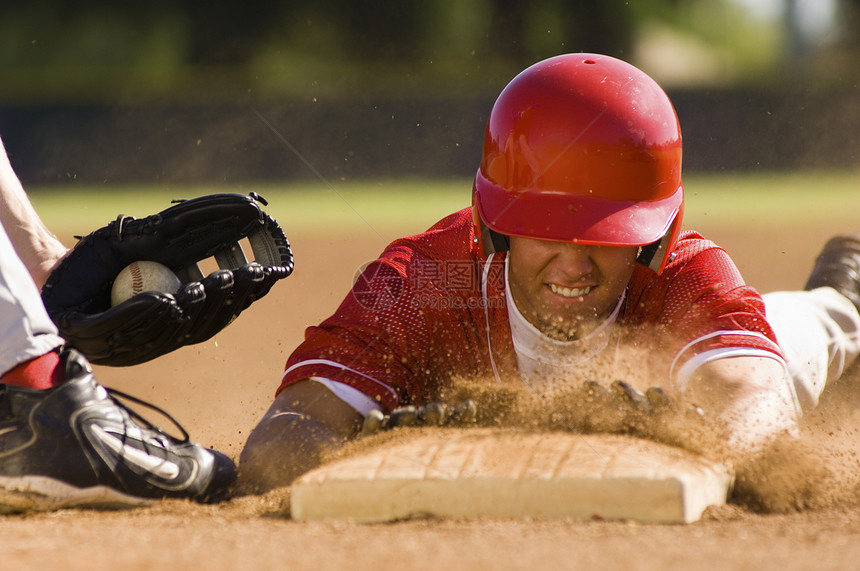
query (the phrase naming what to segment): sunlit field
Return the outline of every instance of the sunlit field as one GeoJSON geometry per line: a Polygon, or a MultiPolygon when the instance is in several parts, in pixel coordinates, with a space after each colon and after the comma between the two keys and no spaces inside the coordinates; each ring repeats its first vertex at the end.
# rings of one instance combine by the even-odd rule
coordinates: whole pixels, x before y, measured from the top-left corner
{"type": "MultiPolygon", "coordinates": [[[[537,560],[546,568],[597,567],[651,569],[678,567],[713,569],[757,567],[788,569],[842,569],[858,558],[860,515],[855,494],[858,478],[856,426],[860,425],[860,399],[851,378],[809,424],[825,436],[815,453],[833,473],[827,478],[792,455],[774,481],[798,483],[797,506],[822,504],[821,509],[761,515],[731,504],[688,526],[641,525],[630,522],[551,520],[411,520],[378,526],[343,522],[294,522],[289,515],[289,488],[240,498],[215,506],[166,501],[151,508],[119,513],[78,510],[0,518],[6,568],[66,568],[82,569],[204,568],[238,570],[283,567],[285,561],[297,569],[350,568],[368,560],[381,570],[394,568],[519,569],[537,560]]],[[[303,337],[304,329],[330,315],[351,285],[355,271],[397,236],[420,231],[451,211],[469,205],[471,183],[467,180],[402,180],[329,185],[320,181],[278,185],[120,187],[116,186],[29,188],[32,198],[49,227],[67,243],[123,214],[142,217],[167,207],[171,200],[216,192],[259,192],[270,201],[267,210],[283,224],[296,254],[296,272],[215,338],[132,368],[96,367],[98,380],[169,410],[197,441],[237,457],[250,431],[270,404],[286,359],[303,337]]],[[[687,176],[688,199],[685,223],[726,248],[749,283],[760,290],[802,287],[822,243],[834,233],[860,229],[860,175],[845,173],[687,176]]]]}
{"type": "MultiPolygon", "coordinates": [[[[105,224],[120,214],[142,217],[168,207],[171,200],[190,198],[214,192],[258,192],[270,203],[267,209],[288,230],[306,232],[316,231],[340,234],[362,229],[388,237],[392,231],[419,231],[450,212],[470,204],[471,180],[402,180],[351,182],[332,184],[322,181],[252,184],[229,186],[173,186],[167,185],[139,186],[81,185],[33,188],[30,192],[33,202],[48,226],[61,236],[84,233],[105,224]]],[[[692,227],[702,224],[777,225],[808,221],[815,218],[832,220],[835,226],[845,226],[856,220],[860,230],[860,172],[805,172],[784,174],[770,173],[690,176],[685,179],[687,195],[685,226],[692,227]]]]}

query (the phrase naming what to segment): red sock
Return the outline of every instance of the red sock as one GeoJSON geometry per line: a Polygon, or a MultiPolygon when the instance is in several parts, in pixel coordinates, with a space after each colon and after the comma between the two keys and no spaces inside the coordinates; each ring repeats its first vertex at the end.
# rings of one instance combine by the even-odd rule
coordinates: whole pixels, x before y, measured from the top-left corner
{"type": "Polygon", "coordinates": [[[3,375],[0,382],[35,389],[48,389],[61,383],[64,379],[59,356],[56,352],[52,351],[38,357],[20,364],[3,375]]]}

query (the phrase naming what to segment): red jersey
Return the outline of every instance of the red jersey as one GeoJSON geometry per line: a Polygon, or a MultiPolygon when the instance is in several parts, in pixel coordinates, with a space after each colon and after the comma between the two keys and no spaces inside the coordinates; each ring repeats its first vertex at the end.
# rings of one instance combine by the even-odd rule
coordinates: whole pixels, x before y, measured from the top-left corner
{"type": "MultiPolygon", "coordinates": [[[[424,233],[396,240],[364,271],[335,313],[318,326],[307,328],[304,341],[289,358],[281,387],[313,376],[348,384],[381,404],[386,409],[438,399],[439,391],[456,378],[495,378],[501,383],[520,382],[505,296],[504,252],[482,259],[474,242],[471,207],[448,216],[424,233]]],[[[758,292],[746,285],[726,251],[694,232],[683,232],[675,249],[676,255],[660,275],[637,263],[613,329],[617,341],[647,348],[636,368],[647,368],[652,379],[676,380],[716,356],[763,355],[782,359],[775,337],[764,315],[764,304],[758,292]]]]}

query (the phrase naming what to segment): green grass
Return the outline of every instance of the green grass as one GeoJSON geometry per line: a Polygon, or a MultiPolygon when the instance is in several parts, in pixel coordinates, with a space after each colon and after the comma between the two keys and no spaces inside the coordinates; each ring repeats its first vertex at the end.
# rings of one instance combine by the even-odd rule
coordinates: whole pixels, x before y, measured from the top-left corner
{"type": "Polygon", "coordinates": [[[817,220],[829,220],[847,222],[855,221],[860,231],[860,172],[803,172],[799,173],[767,173],[747,175],[736,174],[688,177],[685,181],[686,195],[686,220],[688,226],[701,221],[717,222],[724,224],[747,224],[752,223],[781,225],[817,220]]]}
{"type": "MultiPolygon", "coordinates": [[[[387,240],[399,233],[419,232],[445,215],[470,204],[471,180],[402,180],[341,183],[331,186],[318,182],[229,186],[71,186],[30,189],[31,199],[48,226],[62,238],[91,231],[122,214],[142,217],[167,207],[172,199],[189,198],[213,192],[258,192],[269,201],[268,212],[278,219],[287,231],[328,233],[335,235],[369,232],[387,240]]],[[[860,230],[860,173],[836,173],[806,172],[785,174],[725,175],[691,176],[686,178],[687,202],[685,225],[694,227],[698,224],[788,224],[816,219],[849,222],[857,219],[860,230]]]]}
{"type": "Polygon", "coordinates": [[[221,186],[85,186],[81,185],[30,189],[31,199],[47,226],[63,238],[66,233],[82,234],[103,225],[121,214],[142,217],[168,207],[172,199],[184,199],[215,192],[258,192],[269,202],[266,211],[276,218],[287,231],[311,232],[316,231],[342,234],[363,230],[388,238],[391,231],[420,231],[445,215],[470,204],[470,180],[399,180],[340,184],[330,188],[320,183],[304,183],[221,186]]]}

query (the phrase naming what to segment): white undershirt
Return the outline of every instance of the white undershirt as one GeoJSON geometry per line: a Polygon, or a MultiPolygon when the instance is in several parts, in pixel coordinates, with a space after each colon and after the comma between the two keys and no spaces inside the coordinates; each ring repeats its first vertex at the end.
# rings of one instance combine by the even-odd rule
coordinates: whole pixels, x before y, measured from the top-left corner
{"type": "Polygon", "coordinates": [[[550,338],[535,327],[523,316],[512,297],[509,282],[509,258],[505,258],[506,301],[513,342],[521,377],[526,383],[535,388],[541,388],[554,379],[570,379],[576,377],[574,373],[580,370],[583,364],[588,363],[605,350],[610,339],[611,326],[615,323],[626,294],[622,295],[610,316],[598,327],[585,337],[571,341],[561,341],[550,338]]]}

